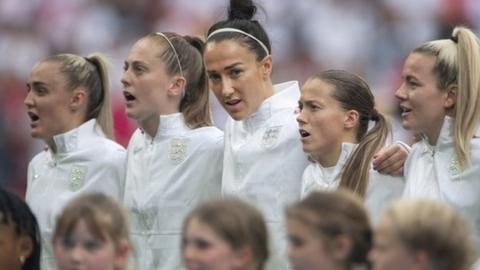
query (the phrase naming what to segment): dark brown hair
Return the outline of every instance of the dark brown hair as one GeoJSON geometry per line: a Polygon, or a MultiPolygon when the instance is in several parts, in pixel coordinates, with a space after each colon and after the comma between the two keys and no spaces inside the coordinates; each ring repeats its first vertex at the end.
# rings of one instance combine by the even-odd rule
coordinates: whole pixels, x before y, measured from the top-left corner
{"type": "Polygon", "coordinates": [[[332,241],[337,237],[341,235],[347,235],[352,241],[352,246],[347,263],[348,265],[359,264],[368,265],[367,259],[367,255],[372,245],[372,237],[370,221],[366,210],[361,199],[349,191],[344,189],[340,189],[332,192],[324,192],[316,191],[311,193],[304,199],[287,208],[286,212],[287,218],[296,220],[310,227],[316,232],[325,237],[326,241],[332,241]]]}
{"type": "MultiPolygon", "coordinates": [[[[230,0],[230,5],[228,11],[228,19],[216,23],[209,28],[207,35],[211,34],[214,31],[223,28],[233,28],[241,30],[252,35],[262,42],[267,48],[270,55],[271,53],[271,48],[270,41],[267,34],[264,29],[258,21],[252,19],[258,9],[252,0],[230,0]]],[[[257,56],[255,60],[259,61],[263,60],[267,54],[260,44],[253,39],[243,34],[234,32],[225,32],[216,34],[207,40],[207,42],[219,42],[225,40],[235,40],[240,42],[252,51],[257,56]]]]}
{"type": "Polygon", "coordinates": [[[269,255],[268,246],[268,239],[267,230],[264,219],[260,212],[256,209],[248,204],[238,199],[232,198],[227,198],[219,200],[208,202],[201,205],[191,212],[184,221],[182,233],[184,237],[189,223],[192,219],[196,219],[209,227],[231,246],[233,250],[237,250],[243,247],[249,247],[252,252],[254,260],[255,270],[262,270],[269,255]]]}
{"type": "Polygon", "coordinates": [[[343,70],[326,70],[310,78],[311,79],[317,79],[332,85],[334,87],[333,96],[340,104],[343,109],[348,110],[356,110],[359,114],[359,119],[356,137],[358,145],[348,160],[343,171],[340,183],[340,187],[344,187],[356,193],[362,197],[365,196],[369,180],[369,172],[371,168],[371,163],[374,154],[384,146],[389,133],[389,126],[384,116],[375,110],[375,104],[374,97],[367,83],[361,77],[343,70]],[[369,131],[368,128],[370,120],[374,121],[375,125],[369,131]]]}

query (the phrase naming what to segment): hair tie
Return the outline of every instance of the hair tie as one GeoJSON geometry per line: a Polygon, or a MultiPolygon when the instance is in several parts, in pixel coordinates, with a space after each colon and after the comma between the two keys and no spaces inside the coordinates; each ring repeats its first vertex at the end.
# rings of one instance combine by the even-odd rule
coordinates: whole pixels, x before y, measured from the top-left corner
{"type": "Polygon", "coordinates": [[[377,122],[381,119],[380,118],[378,111],[374,108],[371,113],[370,116],[370,120],[377,122]]]}
{"type": "Polygon", "coordinates": [[[218,29],[209,34],[207,38],[207,41],[213,36],[219,33],[227,32],[231,32],[240,33],[244,35],[249,37],[257,42],[264,50],[266,54],[266,56],[269,56],[270,54],[268,49],[265,45],[264,43],[254,36],[246,32],[239,29],[233,28],[221,28],[219,29],[218,29]]]}

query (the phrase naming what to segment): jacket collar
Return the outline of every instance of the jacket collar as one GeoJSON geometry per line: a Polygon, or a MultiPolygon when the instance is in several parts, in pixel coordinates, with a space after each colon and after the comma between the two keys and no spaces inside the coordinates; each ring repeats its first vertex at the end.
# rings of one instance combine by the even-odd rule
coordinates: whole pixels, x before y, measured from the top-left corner
{"type": "Polygon", "coordinates": [[[274,86],[275,94],[263,101],[258,110],[250,116],[243,121],[244,128],[249,132],[253,132],[263,125],[272,115],[277,110],[288,108],[292,108],[296,106],[300,97],[300,91],[299,86],[297,81],[288,81],[274,86]]]}
{"type": "Polygon", "coordinates": [[[173,113],[175,114],[164,115],[160,115],[159,126],[157,132],[153,138],[143,131],[142,132],[147,140],[148,141],[157,141],[166,136],[172,136],[181,135],[190,130],[186,125],[184,118],[182,113],[173,113]]]}
{"type": "MultiPolygon", "coordinates": [[[[334,169],[332,175],[327,176],[325,175],[318,175],[318,177],[320,177],[325,181],[329,182],[329,184],[333,184],[335,181],[339,181],[340,180],[340,176],[350,156],[357,146],[357,144],[350,143],[344,142],[341,147],[341,152],[334,169]]],[[[323,166],[319,163],[315,161],[315,166],[319,166],[318,167],[323,174],[323,169],[322,171],[323,166]]]]}
{"type": "Polygon", "coordinates": [[[97,123],[95,119],[91,119],[78,127],[67,132],[53,136],[53,140],[56,148],[56,155],[60,155],[65,154],[76,151],[85,147],[90,146],[91,141],[90,139],[97,136],[106,137],[100,127],[97,123]]]}
{"type": "Polygon", "coordinates": [[[428,140],[427,136],[423,136],[422,140],[424,146],[422,150],[422,154],[426,154],[428,153],[432,155],[436,152],[435,151],[447,149],[453,147],[454,141],[453,134],[454,124],[455,126],[454,118],[448,117],[450,116],[445,116],[437,141],[436,145],[431,145],[428,140]]]}

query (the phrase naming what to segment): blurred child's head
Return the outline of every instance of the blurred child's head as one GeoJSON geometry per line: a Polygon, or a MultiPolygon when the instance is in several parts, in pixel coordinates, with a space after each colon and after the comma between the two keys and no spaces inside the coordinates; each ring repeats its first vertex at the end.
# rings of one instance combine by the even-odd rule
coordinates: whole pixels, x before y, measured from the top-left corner
{"type": "Polygon", "coordinates": [[[125,213],[119,204],[112,199],[102,194],[90,194],[73,200],[67,205],[58,219],[53,237],[53,247],[59,270],[68,269],[75,267],[91,270],[95,269],[102,270],[124,269],[126,265],[131,246],[129,238],[129,230],[125,213]]]}

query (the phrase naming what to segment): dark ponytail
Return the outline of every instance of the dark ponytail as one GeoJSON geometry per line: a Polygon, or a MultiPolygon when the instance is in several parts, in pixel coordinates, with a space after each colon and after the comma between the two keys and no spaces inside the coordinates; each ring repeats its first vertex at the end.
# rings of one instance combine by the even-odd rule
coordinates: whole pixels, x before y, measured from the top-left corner
{"type": "Polygon", "coordinates": [[[389,134],[389,124],[383,115],[376,111],[374,97],[368,85],[361,77],[343,70],[326,70],[312,78],[317,79],[334,86],[333,98],[339,102],[343,109],[348,110],[356,110],[359,114],[358,127],[356,133],[356,138],[358,145],[349,158],[343,170],[339,186],[352,191],[362,197],[364,197],[368,186],[371,163],[374,154],[383,147],[389,134]],[[369,122],[374,120],[375,124],[371,130],[368,130],[369,122]]]}
{"type": "Polygon", "coordinates": [[[233,20],[251,20],[256,13],[257,9],[257,8],[251,0],[231,0],[230,2],[230,6],[228,9],[228,20],[232,21],[233,20]]]}

